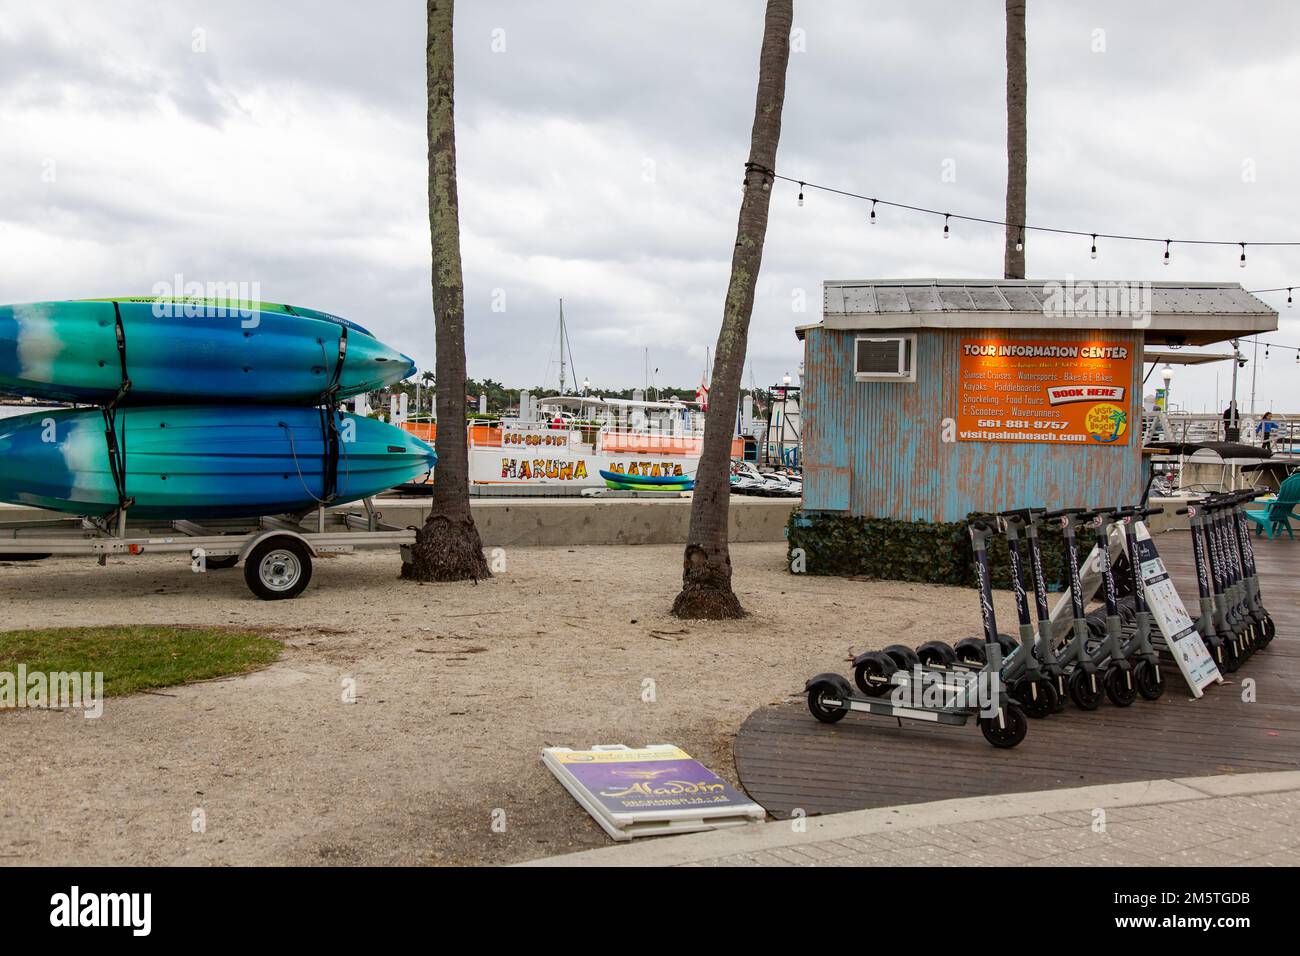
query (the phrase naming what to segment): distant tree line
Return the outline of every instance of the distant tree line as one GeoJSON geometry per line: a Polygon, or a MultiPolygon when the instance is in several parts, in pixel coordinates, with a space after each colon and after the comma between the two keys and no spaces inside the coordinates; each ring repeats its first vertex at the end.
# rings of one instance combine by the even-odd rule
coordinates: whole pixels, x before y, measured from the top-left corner
{"type": "MultiPolygon", "coordinates": [[[[432,374],[425,372],[385,390],[370,394],[367,399],[377,412],[386,413],[391,395],[405,393],[408,397],[408,415],[429,414],[432,405],[434,380],[432,374]],[[417,383],[419,387],[419,408],[417,408],[417,383]]],[[[519,388],[512,389],[493,379],[485,378],[481,380],[467,379],[465,385],[465,398],[470,415],[477,413],[480,395],[487,395],[487,415],[497,417],[518,410],[519,388]]],[[[653,387],[644,391],[643,400],[695,402],[697,390],[692,387],[653,387]]],[[[753,395],[756,415],[764,415],[772,404],[772,393],[767,389],[741,390],[742,395],[753,395]]],[[[589,388],[583,395],[632,400],[634,388],[616,389],[589,388]]],[[[558,389],[538,387],[527,389],[534,398],[557,397],[560,393],[558,389]]],[[[576,394],[571,390],[566,390],[566,394],[576,394]]]]}

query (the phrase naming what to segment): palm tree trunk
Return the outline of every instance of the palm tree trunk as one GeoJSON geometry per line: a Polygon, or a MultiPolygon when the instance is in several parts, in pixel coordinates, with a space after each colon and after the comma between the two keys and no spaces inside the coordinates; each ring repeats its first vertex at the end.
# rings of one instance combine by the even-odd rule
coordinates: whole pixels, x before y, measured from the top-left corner
{"type": "Polygon", "coordinates": [[[466,370],[463,281],[459,234],[454,115],[453,0],[427,0],[427,72],[428,196],[432,243],[432,282],[436,353],[437,460],[430,516],[417,535],[410,562],[403,565],[402,576],[423,581],[475,580],[491,576],[470,509],[465,396],[466,370]]]}
{"type": "Polygon", "coordinates": [[[1008,174],[1007,179],[1004,278],[1022,280],[1025,276],[1024,225],[1026,212],[1027,146],[1026,0],[1006,0],[1007,137],[1008,174]]]}
{"type": "Polygon", "coordinates": [[[702,452],[697,470],[688,541],[684,556],[683,587],[671,609],[678,617],[719,619],[740,617],[745,613],[731,587],[732,574],[728,546],[728,520],[730,485],[730,453],[747,343],[747,338],[767,225],[773,173],[780,133],[794,0],[768,0],[760,59],[756,107],[729,284],[721,329],[717,341],[702,452]]]}

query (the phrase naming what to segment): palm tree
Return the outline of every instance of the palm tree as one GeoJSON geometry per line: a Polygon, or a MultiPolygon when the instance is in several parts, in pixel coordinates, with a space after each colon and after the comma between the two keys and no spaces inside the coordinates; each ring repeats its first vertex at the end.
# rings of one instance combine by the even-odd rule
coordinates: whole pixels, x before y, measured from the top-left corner
{"type": "Polygon", "coordinates": [[[432,245],[432,283],[436,354],[437,407],[436,466],[430,516],[417,535],[409,563],[403,563],[402,576],[423,581],[475,580],[491,576],[469,505],[465,391],[466,371],[463,280],[459,236],[454,115],[453,0],[427,0],[427,121],[429,169],[428,190],[432,245]]]}
{"type": "Polygon", "coordinates": [[[1025,278],[1024,225],[1026,212],[1027,148],[1027,81],[1026,58],[1026,0],[1006,0],[1007,140],[1008,174],[1007,179],[1004,278],[1021,279],[1025,278]]]}
{"type": "Polygon", "coordinates": [[[760,58],[757,98],[729,284],[711,378],[710,405],[714,412],[707,417],[701,457],[697,469],[688,540],[684,555],[683,588],[674,601],[672,612],[681,618],[738,618],[745,613],[731,587],[732,574],[728,546],[729,470],[734,411],[738,401],[756,285],[762,257],[781,122],[794,0],[768,0],[760,58]]]}
{"type": "MultiPolygon", "coordinates": [[[[420,377],[423,384],[426,396],[431,396],[431,386],[436,380],[433,372],[429,371],[424,371],[420,377]]],[[[430,411],[432,411],[432,402],[430,399],[430,411]]]]}

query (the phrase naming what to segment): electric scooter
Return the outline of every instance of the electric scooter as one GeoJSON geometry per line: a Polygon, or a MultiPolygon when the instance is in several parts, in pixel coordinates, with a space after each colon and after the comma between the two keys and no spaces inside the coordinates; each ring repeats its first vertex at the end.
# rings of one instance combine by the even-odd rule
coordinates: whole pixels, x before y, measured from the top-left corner
{"type": "Polygon", "coordinates": [[[1245,513],[1246,505],[1255,499],[1256,492],[1252,490],[1241,493],[1233,508],[1244,571],[1249,613],[1258,626],[1256,633],[1259,648],[1267,647],[1275,635],[1276,630],[1275,623],[1263,604],[1251,538],[1249,522],[1245,513]]]}
{"type": "Polygon", "coordinates": [[[821,673],[806,681],[808,711],[820,722],[837,723],[851,710],[884,716],[962,726],[974,717],[986,740],[996,748],[1016,747],[1027,734],[1028,722],[1023,709],[1009,698],[1002,676],[1002,647],[998,640],[986,543],[995,531],[989,523],[978,518],[968,526],[973,546],[986,653],[986,665],[955,681],[915,668],[912,679],[896,685],[892,679],[897,667],[890,656],[879,654],[880,667],[873,680],[866,682],[867,690],[855,691],[846,678],[836,673],[821,673]]]}
{"type": "MultiPolygon", "coordinates": [[[[1041,560],[1037,550],[1037,527],[1042,508],[1023,508],[1000,513],[997,517],[1007,540],[1011,578],[1018,616],[1019,641],[998,633],[997,639],[1002,648],[1001,675],[1011,695],[1031,718],[1041,718],[1062,709],[1057,682],[1051,678],[1033,651],[1037,638],[1029,605],[1025,575],[1024,540],[1030,539],[1031,566],[1037,569],[1036,592],[1041,607],[1040,618],[1046,615],[1045,584],[1042,579],[1041,560]]],[[[853,660],[855,683],[863,693],[874,696],[878,687],[908,683],[917,667],[924,668],[927,675],[959,684],[987,664],[985,638],[964,638],[953,647],[942,641],[927,641],[914,651],[905,645],[891,645],[879,651],[865,652],[853,660]]]]}
{"type": "Polygon", "coordinates": [[[1136,535],[1131,524],[1163,512],[1163,508],[1140,507],[1127,510],[1119,526],[1124,537],[1127,550],[1135,615],[1133,633],[1124,645],[1125,656],[1131,661],[1137,661],[1133,666],[1133,680],[1139,694],[1146,700],[1157,700],[1163,695],[1165,688],[1159,665],[1159,655],[1152,642],[1154,620],[1147,601],[1144,578],[1137,548],[1136,535]]]}

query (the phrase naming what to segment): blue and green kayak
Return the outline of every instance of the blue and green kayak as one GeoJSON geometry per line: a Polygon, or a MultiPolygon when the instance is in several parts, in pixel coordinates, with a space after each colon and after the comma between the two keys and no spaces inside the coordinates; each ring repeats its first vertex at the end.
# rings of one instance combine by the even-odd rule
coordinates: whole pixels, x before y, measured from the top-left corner
{"type": "Polygon", "coordinates": [[[47,302],[0,306],[0,393],[50,400],[107,405],[119,394],[125,376],[131,383],[121,403],[140,405],[210,403],[318,404],[330,391],[343,398],[391,386],[413,373],[414,362],[351,321],[315,310],[272,303],[247,303],[237,309],[212,300],[171,300],[125,296],[115,299],[47,302]]]}
{"type": "MultiPolygon", "coordinates": [[[[125,461],[125,494],[134,501],[130,514],[154,519],[244,517],[308,510],[326,497],[331,457],[329,435],[336,434],[337,460],[334,504],[355,501],[427,474],[436,461],[432,447],[398,428],[368,418],[316,408],[288,406],[203,406],[123,408],[116,413],[114,430],[125,461]],[[328,428],[331,414],[336,432],[328,428]]],[[[116,509],[120,499],[111,468],[104,418],[98,409],[41,412],[0,420],[0,500],[86,516],[102,516],[116,509]]]]}

